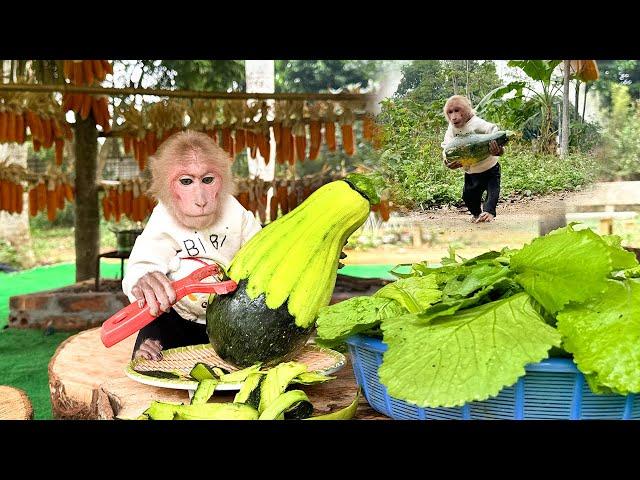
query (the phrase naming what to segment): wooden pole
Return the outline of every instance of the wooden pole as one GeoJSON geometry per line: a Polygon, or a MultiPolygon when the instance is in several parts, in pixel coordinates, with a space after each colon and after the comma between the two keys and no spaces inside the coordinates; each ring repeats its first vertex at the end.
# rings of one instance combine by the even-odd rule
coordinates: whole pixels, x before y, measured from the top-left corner
{"type": "Polygon", "coordinates": [[[564,74],[563,97],[562,122],[560,154],[561,158],[565,156],[568,152],[569,138],[569,85],[570,79],[569,74],[570,64],[570,60],[564,60],[564,74]]]}
{"type": "Polygon", "coordinates": [[[74,125],[75,133],[74,137],[76,165],[75,188],[76,194],[75,209],[75,222],[76,282],[95,277],[97,273],[95,267],[99,249],[99,219],[98,196],[96,181],[97,159],[97,132],[94,119],[90,114],[87,119],[83,120],[78,116],[74,125]]]}
{"type": "Polygon", "coordinates": [[[119,96],[144,95],[166,97],[220,99],[249,99],[266,100],[270,99],[289,100],[300,100],[367,101],[370,95],[366,94],[342,93],[335,94],[327,93],[264,93],[230,92],[217,92],[182,90],[174,90],[139,88],[124,88],[81,86],[73,86],[68,84],[60,85],[30,84],[13,84],[0,84],[0,91],[14,91],[51,93],[51,92],[74,93],[85,93],[103,95],[119,96]]]}

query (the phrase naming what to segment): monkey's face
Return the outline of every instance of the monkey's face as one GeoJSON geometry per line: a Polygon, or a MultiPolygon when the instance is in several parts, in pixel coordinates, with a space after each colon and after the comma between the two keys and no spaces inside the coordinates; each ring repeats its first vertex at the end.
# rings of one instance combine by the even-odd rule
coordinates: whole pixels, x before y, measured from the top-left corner
{"type": "Polygon", "coordinates": [[[468,122],[472,116],[472,112],[467,105],[457,100],[453,100],[447,105],[446,114],[449,120],[456,128],[460,128],[468,122]]]}
{"type": "Polygon", "coordinates": [[[203,229],[213,223],[217,216],[219,200],[218,195],[221,188],[221,176],[211,168],[210,164],[199,162],[193,162],[176,166],[170,174],[170,187],[174,208],[174,214],[179,221],[189,228],[203,229]]]}

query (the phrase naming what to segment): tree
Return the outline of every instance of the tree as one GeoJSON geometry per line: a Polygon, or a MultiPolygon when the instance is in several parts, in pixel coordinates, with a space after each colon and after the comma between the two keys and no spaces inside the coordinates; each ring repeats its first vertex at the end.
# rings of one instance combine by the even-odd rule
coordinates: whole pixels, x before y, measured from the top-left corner
{"type": "Polygon", "coordinates": [[[492,61],[464,60],[416,60],[402,68],[403,77],[396,91],[396,96],[410,98],[418,103],[429,104],[443,104],[446,99],[452,95],[457,94],[466,95],[474,105],[482,99],[488,92],[502,84],[496,72],[495,65],[492,61]]]}
{"type": "Polygon", "coordinates": [[[275,89],[276,93],[287,92],[325,92],[331,89],[335,90],[350,85],[360,84],[363,89],[374,83],[382,67],[383,62],[375,60],[275,60],[275,89]]]}
{"type": "Polygon", "coordinates": [[[640,100],[640,61],[636,60],[602,60],[597,62],[600,73],[600,78],[593,83],[593,88],[598,92],[601,102],[601,106],[609,110],[612,106],[611,87],[612,84],[620,84],[628,86],[629,95],[635,100],[640,100]]]}
{"type": "Polygon", "coordinates": [[[513,117],[512,122],[520,128],[535,121],[540,124],[537,134],[536,147],[540,152],[554,153],[556,146],[553,113],[554,107],[560,99],[558,95],[559,87],[562,83],[552,82],[552,75],[561,60],[510,60],[507,66],[520,68],[532,81],[536,82],[538,88],[534,88],[526,82],[518,81],[511,82],[505,86],[501,86],[488,93],[477,105],[477,111],[483,114],[489,110],[506,106],[509,114],[513,117]],[[515,96],[506,102],[502,99],[509,92],[515,92],[515,96]],[[524,95],[526,90],[529,95],[524,95]]]}

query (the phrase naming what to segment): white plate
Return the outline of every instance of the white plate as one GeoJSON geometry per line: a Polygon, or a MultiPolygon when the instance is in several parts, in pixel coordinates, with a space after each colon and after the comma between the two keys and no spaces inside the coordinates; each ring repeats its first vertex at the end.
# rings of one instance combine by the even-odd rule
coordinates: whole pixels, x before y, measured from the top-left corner
{"type": "MultiPolygon", "coordinates": [[[[130,379],[146,385],[157,387],[188,390],[191,396],[197,387],[198,382],[188,377],[189,372],[198,363],[203,363],[215,366],[220,366],[229,370],[235,370],[217,356],[210,344],[175,348],[163,351],[163,359],[159,361],[152,361],[144,359],[131,360],[125,369],[125,373],[130,379]],[[149,370],[157,370],[179,374],[185,378],[171,379],[159,378],[145,374],[140,370],[136,370],[136,367],[149,370]]],[[[293,360],[309,365],[309,370],[326,375],[332,374],[344,367],[346,360],[342,353],[312,344],[307,344],[299,355],[293,360]]],[[[242,383],[219,383],[216,387],[215,391],[232,391],[241,389],[242,383]]]]}

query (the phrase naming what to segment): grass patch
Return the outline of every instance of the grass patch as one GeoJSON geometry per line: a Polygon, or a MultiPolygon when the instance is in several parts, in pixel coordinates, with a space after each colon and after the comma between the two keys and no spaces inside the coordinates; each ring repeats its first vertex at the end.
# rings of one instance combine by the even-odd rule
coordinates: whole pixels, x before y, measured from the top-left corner
{"type": "Polygon", "coordinates": [[[31,330],[6,329],[0,331],[0,384],[7,385],[23,389],[31,400],[34,410],[34,419],[52,419],[52,415],[48,382],[48,364],[56,349],[60,343],[76,332],[60,332],[45,336],[42,330],[31,330]]]}

